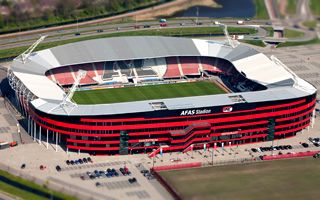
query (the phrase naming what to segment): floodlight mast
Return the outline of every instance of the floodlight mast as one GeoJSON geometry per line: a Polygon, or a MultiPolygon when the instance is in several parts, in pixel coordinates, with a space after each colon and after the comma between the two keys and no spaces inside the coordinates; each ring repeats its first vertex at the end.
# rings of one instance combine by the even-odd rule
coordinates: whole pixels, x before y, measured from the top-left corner
{"type": "Polygon", "coordinates": [[[80,83],[81,79],[85,77],[87,73],[87,71],[83,70],[80,69],[77,74],[76,79],[74,83],[67,94],[66,93],[61,103],[57,106],[50,110],[50,112],[57,109],[58,108],[63,109],[69,116],[69,114],[77,105],[76,103],[72,101],[72,98],[77,88],[80,83]]]}
{"type": "Polygon", "coordinates": [[[20,55],[17,58],[20,56],[21,58],[22,63],[26,63],[27,59],[29,58],[31,54],[34,50],[47,36],[48,35],[43,35],[45,36],[42,36],[34,43],[25,51],[20,55]]]}
{"type": "Polygon", "coordinates": [[[229,45],[230,46],[233,48],[235,48],[239,45],[238,44],[237,42],[233,42],[230,37],[227,29],[227,25],[220,23],[219,22],[219,26],[222,27],[226,38],[229,45]]]}
{"type": "Polygon", "coordinates": [[[80,69],[77,74],[76,79],[74,83],[67,94],[65,96],[63,100],[63,102],[68,102],[66,101],[73,103],[75,103],[71,100],[73,96],[75,91],[80,83],[81,79],[85,77],[87,73],[87,71],[83,70],[80,69]]]}

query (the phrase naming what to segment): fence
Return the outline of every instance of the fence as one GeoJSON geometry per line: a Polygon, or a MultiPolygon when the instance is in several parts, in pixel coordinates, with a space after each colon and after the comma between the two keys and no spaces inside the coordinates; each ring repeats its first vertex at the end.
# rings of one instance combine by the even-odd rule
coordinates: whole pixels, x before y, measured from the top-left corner
{"type": "Polygon", "coordinates": [[[174,197],[174,199],[178,200],[182,200],[181,196],[178,193],[164,178],[160,175],[159,174],[158,172],[152,169],[153,173],[156,178],[160,183],[161,185],[165,187],[168,192],[174,197]]]}
{"type": "Polygon", "coordinates": [[[179,164],[169,165],[159,166],[153,167],[153,171],[164,171],[169,170],[182,169],[189,168],[200,167],[202,166],[202,162],[195,162],[191,163],[187,163],[179,164]]]}
{"type": "Polygon", "coordinates": [[[309,157],[315,155],[315,154],[320,152],[320,151],[310,151],[306,152],[301,152],[288,154],[276,155],[263,156],[262,159],[265,160],[270,160],[283,159],[287,158],[304,157],[309,157]]]}

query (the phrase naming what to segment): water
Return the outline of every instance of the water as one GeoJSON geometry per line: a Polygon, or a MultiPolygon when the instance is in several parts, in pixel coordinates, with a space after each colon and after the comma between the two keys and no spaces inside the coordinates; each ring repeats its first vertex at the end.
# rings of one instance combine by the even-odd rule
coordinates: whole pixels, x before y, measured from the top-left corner
{"type": "Polygon", "coordinates": [[[216,0],[217,3],[223,7],[219,8],[215,8],[202,6],[198,6],[192,7],[184,11],[178,13],[173,17],[196,17],[197,15],[197,7],[198,9],[198,16],[201,17],[222,18],[230,17],[237,18],[251,18],[255,16],[255,12],[256,12],[255,6],[253,2],[253,0],[216,0]]]}

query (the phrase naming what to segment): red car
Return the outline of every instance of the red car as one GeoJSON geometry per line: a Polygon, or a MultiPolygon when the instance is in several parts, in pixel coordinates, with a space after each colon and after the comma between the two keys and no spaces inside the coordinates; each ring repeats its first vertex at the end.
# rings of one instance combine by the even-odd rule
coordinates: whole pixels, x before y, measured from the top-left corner
{"type": "Polygon", "coordinates": [[[166,27],[167,25],[167,23],[165,22],[161,23],[160,22],[160,27],[166,27]]]}

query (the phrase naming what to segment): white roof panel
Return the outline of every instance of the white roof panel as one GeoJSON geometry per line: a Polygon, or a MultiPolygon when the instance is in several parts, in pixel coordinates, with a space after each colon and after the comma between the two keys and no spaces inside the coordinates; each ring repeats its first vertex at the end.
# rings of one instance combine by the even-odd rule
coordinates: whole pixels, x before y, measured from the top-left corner
{"type": "Polygon", "coordinates": [[[63,98],[65,93],[64,92],[60,87],[50,80],[45,76],[41,75],[28,74],[26,73],[14,72],[15,76],[19,78],[25,85],[28,89],[31,92],[36,96],[43,99],[60,100],[60,102],[63,98]]]}
{"type": "Polygon", "coordinates": [[[254,55],[237,60],[233,62],[232,62],[235,67],[239,72],[243,72],[245,73],[247,78],[254,80],[264,85],[266,85],[281,81],[288,79],[292,79],[293,78],[291,74],[280,65],[276,64],[265,55],[261,53],[254,55]]]}

